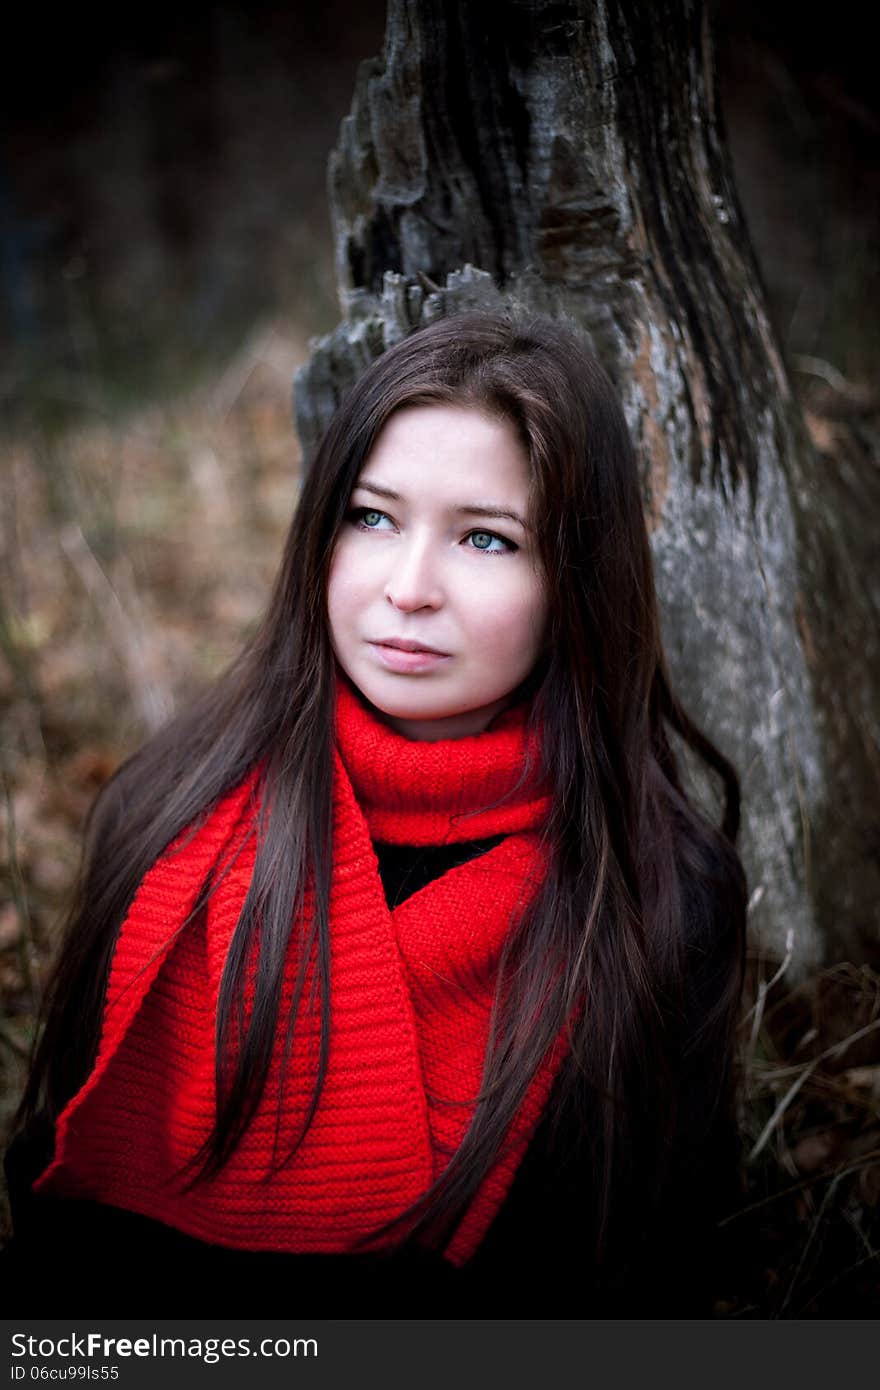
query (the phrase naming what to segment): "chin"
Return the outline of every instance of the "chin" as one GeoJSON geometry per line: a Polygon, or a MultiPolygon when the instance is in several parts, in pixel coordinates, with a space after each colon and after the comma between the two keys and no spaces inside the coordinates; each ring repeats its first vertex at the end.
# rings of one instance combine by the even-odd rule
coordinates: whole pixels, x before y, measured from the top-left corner
{"type": "Polygon", "coordinates": [[[379,711],[391,717],[410,720],[442,719],[462,714],[485,703],[481,700],[474,704],[458,701],[453,698],[445,698],[436,691],[420,690],[413,687],[396,689],[390,689],[382,682],[365,680],[355,683],[362,696],[379,711]]]}
{"type": "Polygon", "coordinates": [[[381,712],[391,717],[407,720],[428,720],[449,718],[469,711],[469,706],[463,707],[459,704],[452,704],[428,701],[420,701],[404,697],[396,699],[392,697],[385,698],[379,694],[363,691],[367,699],[381,712]]]}

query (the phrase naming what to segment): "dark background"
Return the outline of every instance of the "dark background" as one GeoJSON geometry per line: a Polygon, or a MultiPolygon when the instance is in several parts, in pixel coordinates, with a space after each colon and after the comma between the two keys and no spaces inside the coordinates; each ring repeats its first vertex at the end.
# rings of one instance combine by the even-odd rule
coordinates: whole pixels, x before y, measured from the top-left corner
{"type": "MultiPolygon", "coordinates": [[[[161,1],[127,7],[19,7],[4,22],[1,87],[4,131],[0,163],[3,305],[0,333],[18,373],[4,372],[3,399],[13,398],[23,374],[61,364],[108,370],[121,398],[175,389],[229,353],[255,318],[268,312],[301,324],[306,334],[329,330],[337,318],[324,190],[325,160],[350,101],[357,62],[380,51],[385,6],[373,0],[329,0],[320,6],[270,3],[177,6],[161,1]]],[[[820,356],[848,377],[870,375],[877,367],[878,245],[877,226],[880,132],[874,50],[864,6],[845,0],[829,9],[773,0],[767,5],[721,0],[713,6],[722,97],[742,197],[770,295],[776,326],[790,355],[820,356]]]]}

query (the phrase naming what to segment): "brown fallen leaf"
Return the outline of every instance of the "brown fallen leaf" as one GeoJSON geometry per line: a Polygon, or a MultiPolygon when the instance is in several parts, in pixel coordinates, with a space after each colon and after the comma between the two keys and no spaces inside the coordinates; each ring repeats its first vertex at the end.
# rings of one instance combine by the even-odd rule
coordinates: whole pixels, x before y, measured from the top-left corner
{"type": "Polygon", "coordinates": [[[808,1135],[799,1140],[792,1150],[792,1157],[799,1171],[803,1173],[812,1173],[824,1167],[836,1146],[834,1137],[826,1132],[819,1134],[808,1135]]]}
{"type": "Polygon", "coordinates": [[[0,906],[0,951],[12,948],[17,944],[21,936],[21,924],[19,915],[14,903],[10,901],[0,906]]]}
{"type": "Polygon", "coordinates": [[[880,1097],[880,1064],[876,1065],[862,1066],[851,1068],[842,1074],[847,1084],[858,1089],[867,1089],[874,1095],[880,1097]]]}

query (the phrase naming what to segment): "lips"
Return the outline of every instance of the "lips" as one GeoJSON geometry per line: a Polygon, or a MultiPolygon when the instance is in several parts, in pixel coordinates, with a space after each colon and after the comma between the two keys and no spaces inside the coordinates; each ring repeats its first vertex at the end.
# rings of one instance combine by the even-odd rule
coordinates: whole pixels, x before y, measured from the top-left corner
{"type": "Polygon", "coordinates": [[[377,639],[373,645],[393,648],[401,651],[413,653],[427,653],[442,656],[449,654],[428,645],[407,639],[388,638],[386,639],[377,639]]]}
{"type": "Polygon", "coordinates": [[[369,643],[380,665],[387,671],[406,676],[410,675],[425,674],[444,664],[450,658],[449,654],[421,645],[413,640],[392,638],[384,641],[378,641],[369,643]]]}

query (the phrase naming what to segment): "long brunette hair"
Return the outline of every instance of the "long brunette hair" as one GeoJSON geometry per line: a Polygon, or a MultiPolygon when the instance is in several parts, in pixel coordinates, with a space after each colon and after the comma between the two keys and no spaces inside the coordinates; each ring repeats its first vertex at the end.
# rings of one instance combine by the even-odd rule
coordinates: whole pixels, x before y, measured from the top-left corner
{"type": "MultiPolygon", "coordinates": [[[[539,1064],[563,1025],[568,1025],[572,1060],[551,1104],[559,1111],[587,1090],[598,1106],[587,1146],[593,1165],[600,1241],[608,1234],[614,1194],[638,1161],[654,1181],[660,1172],[689,1040],[684,1037],[691,950],[705,950],[711,916],[730,923],[709,1015],[701,1020],[698,1046],[713,1047],[722,1071],[727,1067],[742,973],[745,879],[734,845],[739,819],[739,786],[733,767],[690,720],[671,691],[661,640],[652,564],[633,448],[615,389],[574,331],[548,319],[494,312],[449,316],[411,334],[372,363],[339,407],[308,469],[264,622],[240,655],[197,701],[123,764],[101,792],[89,816],[76,899],[47,997],[46,1022],[19,1115],[23,1119],[44,1108],[54,1120],[94,1064],[111,953],[136,887],[162,851],[259,764],[264,804],[255,869],[223,973],[216,1022],[218,1102],[214,1130],[200,1154],[195,1181],[225,1164],[251,1119],[263,1091],[280,1026],[289,1040],[293,1019],[280,1016],[284,965],[308,881],[314,889],[314,915],[299,931],[301,959],[291,1016],[299,1009],[307,961],[314,961],[323,1019],[318,1074],[304,1135],[315,1113],[325,1078],[331,1029],[328,907],[333,857],[331,803],[335,670],[328,632],[326,598],[329,563],[357,478],[389,415],[404,405],[448,402],[476,406],[513,421],[530,457],[532,518],[550,599],[550,641],[531,682],[531,718],[541,729],[544,763],[555,794],[546,834],[550,866],[538,896],[511,930],[501,965],[481,1095],[465,1138],[446,1171],[419,1205],[409,1233],[430,1244],[448,1235],[482,1181],[539,1064]],[[724,823],[716,829],[685,795],[667,730],[688,742],[722,779],[725,795],[724,823]],[[246,1012],[243,992],[255,949],[254,996],[246,1012]],[[703,921],[694,928],[684,898],[704,903],[703,921]]],[[[195,910],[200,912],[213,886],[207,880],[195,910]]]]}

